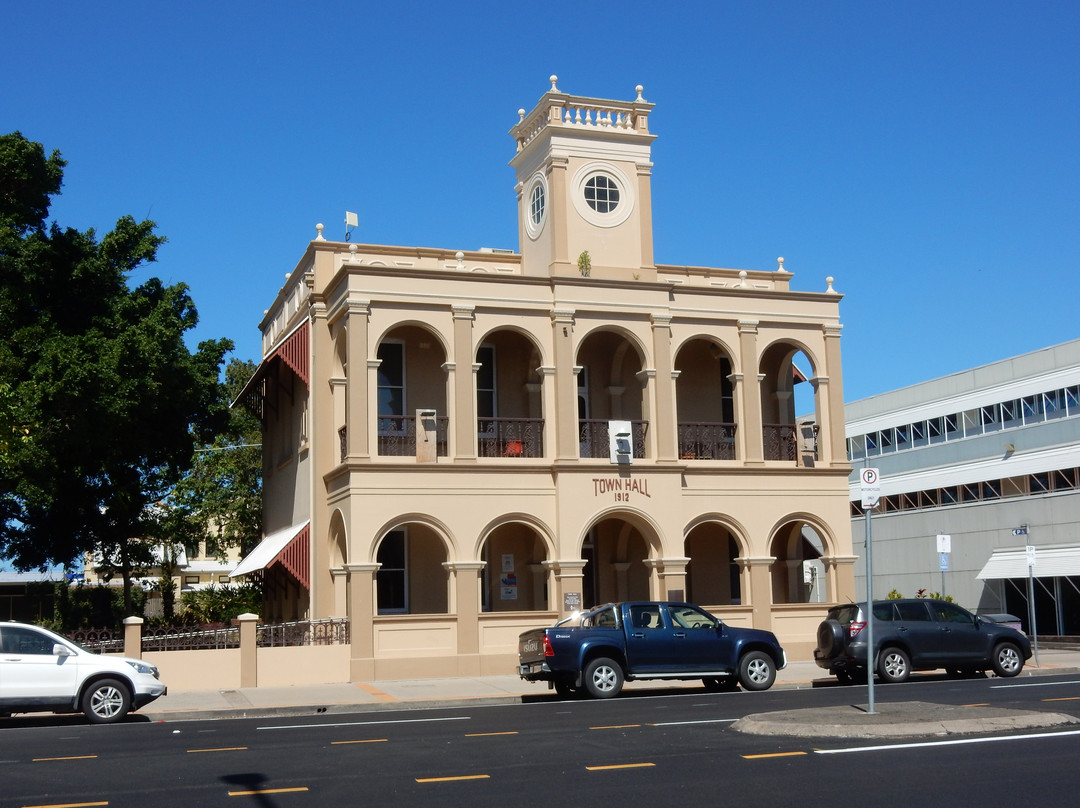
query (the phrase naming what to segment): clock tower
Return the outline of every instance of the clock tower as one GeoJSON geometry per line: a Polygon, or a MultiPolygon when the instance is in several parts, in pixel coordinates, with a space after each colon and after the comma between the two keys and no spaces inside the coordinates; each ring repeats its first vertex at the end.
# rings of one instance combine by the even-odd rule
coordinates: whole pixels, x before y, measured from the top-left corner
{"type": "Polygon", "coordinates": [[[589,276],[597,278],[655,280],[656,272],[653,257],[651,209],[651,143],[655,136],[648,131],[648,116],[654,105],[644,101],[640,84],[634,101],[625,102],[567,95],[557,88],[557,76],[550,76],[551,86],[531,112],[519,111],[519,121],[510,132],[517,145],[517,153],[510,163],[516,171],[520,249],[524,274],[548,276],[589,276]]]}

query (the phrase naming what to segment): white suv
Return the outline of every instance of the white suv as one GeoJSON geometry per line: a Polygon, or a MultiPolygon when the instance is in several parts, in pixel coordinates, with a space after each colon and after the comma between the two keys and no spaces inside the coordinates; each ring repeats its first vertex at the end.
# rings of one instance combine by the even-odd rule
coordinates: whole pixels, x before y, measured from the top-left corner
{"type": "Polygon", "coordinates": [[[109,723],[119,721],[132,709],[137,709],[166,694],[168,688],[159,680],[157,668],[140,660],[123,657],[94,654],[66,639],[41,627],[14,622],[0,623],[0,715],[47,711],[59,713],[83,712],[91,723],[109,723]]]}

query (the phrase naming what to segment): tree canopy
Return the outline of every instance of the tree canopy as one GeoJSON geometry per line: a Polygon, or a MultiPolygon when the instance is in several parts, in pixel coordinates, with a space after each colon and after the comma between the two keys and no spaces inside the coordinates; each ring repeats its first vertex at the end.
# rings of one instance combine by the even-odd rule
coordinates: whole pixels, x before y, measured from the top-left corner
{"type": "Polygon", "coordinates": [[[124,216],[103,236],[46,223],[51,199],[61,188],[65,161],[17,132],[0,136],[0,427],[0,552],[22,569],[69,563],[90,550],[121,559],[126,583],[141,546],[133,541],[153,528],[153,506],[169,493],[191,465],[195,445],[210,442],[229,423],[228,400],[218,376],[226,353],[234,347],[228,339],[203,341],[191,352],[183,338],[199,321],[196,307],[185,284],[167,285],[154,276],[133,287],[128,282],[146,263],[152,262],[165,239],[155,233],[155,223],[124,216]]]}

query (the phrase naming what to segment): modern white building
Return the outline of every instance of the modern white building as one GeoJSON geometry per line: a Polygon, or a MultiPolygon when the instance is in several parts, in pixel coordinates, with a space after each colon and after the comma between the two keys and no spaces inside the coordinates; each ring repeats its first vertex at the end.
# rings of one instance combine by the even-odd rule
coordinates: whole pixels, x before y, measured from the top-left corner
{"type": "Polygon", "coordinates": [[[859,598],[865,597],[865,519],[860,505],[859,468],[870,467],[880,470],[881,500],[871,514],[875,598],[886,597],[893,589],[910,598],[923,589],[951,596],[960,604],[982,613],[1007,612],[1022,617],[1025,630],[1030,631],[1027,592],[1030,555],[1037,631],[1041,635],[1080,635],[1080,339],[1047,348],[846,404],[847,452],[854,468],[851,479],[851,512],[859,598]],[[942,558],[939,541],[950,551],[942,558]]]}

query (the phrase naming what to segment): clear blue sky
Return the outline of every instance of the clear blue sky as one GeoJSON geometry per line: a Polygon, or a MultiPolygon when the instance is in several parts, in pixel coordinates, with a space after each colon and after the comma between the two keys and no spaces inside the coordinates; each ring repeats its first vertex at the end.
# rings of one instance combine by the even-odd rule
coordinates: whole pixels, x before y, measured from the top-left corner
{"type": "Polygon", "coordinates": [[[319,223],[340,240],[345,209],[359,212],[355,241],[464,249],[518,246],[510,130],[519,107],[532,108],[556,73],[563,92],[629,100],[639,82],[656,107],[652,116],[655,255],[657,262],[771,270],[782,255],[798,290],[823,291],[828,275],[842,294],[845,399],[855,399],[1078,337],[1080,272],[1080,3],[1047,1],[813,2],[426,2],[36,2],[5,2],[0,30],[0,133],[18,130],[68,159],[65,186],[51,213],[61,225],[107,231],[121,214],[153,219],[168,240],[148,274],[189,284],[202,318],[196,338],[231,337],[241,358],[259,359],[258,322],[319,223]]]}

